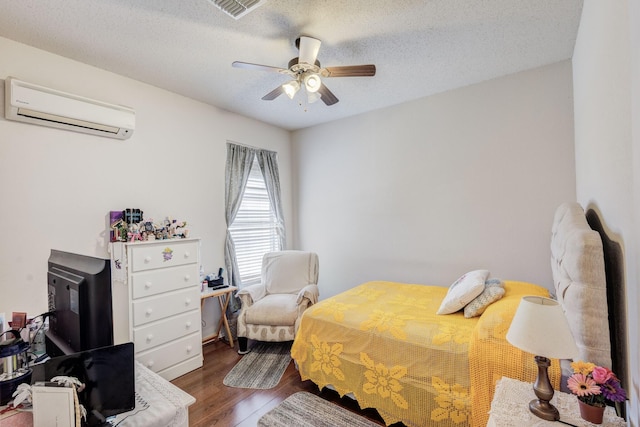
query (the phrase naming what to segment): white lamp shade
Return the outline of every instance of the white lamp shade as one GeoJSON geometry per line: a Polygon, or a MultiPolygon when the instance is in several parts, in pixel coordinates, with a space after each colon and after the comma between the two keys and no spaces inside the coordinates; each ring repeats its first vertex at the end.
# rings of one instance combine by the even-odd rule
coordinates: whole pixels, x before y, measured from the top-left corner
{"type": "Polygon", "coordinates": [[[321,97],[321,94],[317,92],[307,92],[308,98],[308,102],[309,104],[317,102],[321,97]]]}
{"type": "Polygon", "coordinates": [[[317,74],[313,73],[307,72],[304,77],[304,82],[306,90],[313,93],[317,92],[320,88],[321,84],[322,83],[320,78],[317,74]]]}
{"type": "Polygon", "coordinates": [[[282,85],[282,87],[287,96],[291,99],[293,99],[293,98],[300,88],[300,84],[297,80],[293,80],[291,81],[286,83],[282,85]]]}
{"type": "Polygon", "coordinates": [[[536,296],[525,296],[521,300],[506,337],[511,344],[534,355],[557,359],[570,359],[578,356],[578,350],[561,306],[557,301],[547,298],[536,296]]]}

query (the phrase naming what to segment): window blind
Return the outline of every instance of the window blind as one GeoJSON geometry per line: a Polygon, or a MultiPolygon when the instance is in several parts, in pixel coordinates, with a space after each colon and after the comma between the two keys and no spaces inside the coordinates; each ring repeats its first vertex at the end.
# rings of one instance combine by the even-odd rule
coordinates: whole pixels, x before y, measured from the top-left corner
{"type": "Polygon", "coordinates": [[[254,157],[250,174],[241,203],[240,208],[233,223],[229,228],[234,241],[237,261],[241,283],[245,286],[260,283],[262,260],[264,253],[280,250],[276,226],[277,222],[271,207],[263,176],[256,157],[254,157]]]}

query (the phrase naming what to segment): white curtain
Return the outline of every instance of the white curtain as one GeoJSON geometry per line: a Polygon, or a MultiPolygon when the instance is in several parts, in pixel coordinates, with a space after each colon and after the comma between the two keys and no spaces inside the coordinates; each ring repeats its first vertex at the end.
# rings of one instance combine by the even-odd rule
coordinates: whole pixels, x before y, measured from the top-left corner
{"type": "MultiPolygon", "coordinates": [[[[227,280],[229,285],[236,286],[240,286],[240,280],[235,251],[235,246],[230,232],[229,227],[233,222],[240,207],[244,192],[251,169],[256,150],[252,148],[227,142],[227,155],[225,177],[225,213],[227,228],[225,246],[225,264],[227,272],[227,280]]],[[[234,298],[230,302],[230,306],[234,306],[237,304],[234,298]]],[[[230,307],[232,310],[238,307],[230,307]]]]}
{"type": "Polygon", "coordinates": [[[271,206],[277,221],[277,231],[279,239],[279,246],[283,251],[286,247],[286,237],[281,198],[281,190],[279,176],[279,172],[277,160],[277,153],[272,151],[262,150],[256,150],[257,159],[261,169],[265,183],[271,206]]]}

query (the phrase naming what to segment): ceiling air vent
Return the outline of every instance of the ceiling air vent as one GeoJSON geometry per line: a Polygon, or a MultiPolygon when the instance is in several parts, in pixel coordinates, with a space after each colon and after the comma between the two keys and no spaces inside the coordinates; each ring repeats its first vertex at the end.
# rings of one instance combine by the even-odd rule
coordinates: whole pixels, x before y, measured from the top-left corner
{"type": "Polygon", "coordinates": [[[265,0],[208,0],[224,12],[235,19],[238,19],[242,17],[252,11],[267,1],[265,0]]]}

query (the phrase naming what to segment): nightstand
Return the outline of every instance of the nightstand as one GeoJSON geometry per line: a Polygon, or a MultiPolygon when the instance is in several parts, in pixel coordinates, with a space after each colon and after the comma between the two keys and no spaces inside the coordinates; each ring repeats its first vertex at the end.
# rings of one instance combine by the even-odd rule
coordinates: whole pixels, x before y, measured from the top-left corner
{"type": "MultiPolygon", "coordinates": [[[[539,426],[552,426],[557,427],[563,424],[542,420],[529,411],[528,403],[536,397],[534,393],[532,383],[524,382],[506,377],[502,377],[497,383],[495,393],[491,406],[490,417],[486,427],[539,426]]],[[[555,391],[551,403],[559,410],[561,420],[576,426],[585,427],[597,426],[582,419],[580,413],[576,395],[555,391]]],[[[625,427],[626,423],[623,419],[616,416],[615,411],[612,407],[607,407],[604,416],[602,426],[625,427]]]]}

